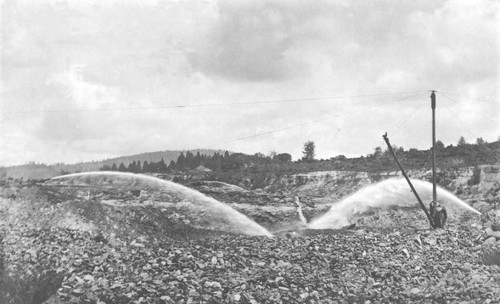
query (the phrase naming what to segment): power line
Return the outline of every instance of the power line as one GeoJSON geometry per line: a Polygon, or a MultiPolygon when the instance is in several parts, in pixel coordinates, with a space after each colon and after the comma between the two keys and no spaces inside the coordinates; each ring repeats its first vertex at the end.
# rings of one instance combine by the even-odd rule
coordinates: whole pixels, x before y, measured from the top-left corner
{"type": "Polygon", "coordinates": [[[435,91],[441,93],[443,96],[448,95],[458,97],[464,99],[479,101],[483,102],[487,102],[491,103],[500,104],[500,102],[493,100],[484,99],[469,97],[464,96],[448,92],[444,91],[435,91]]]}
{"type": "MultiPolygon", "coordinates": [[[[368,106],[352,111],[344,112],[330,117],[301,123],[292,125],[282,128],[272,130],[243,137],[235,139],[222,142],[208,146],[207,148],[211,148],[219,146],[225,144],[237,142],[242,141],[249,139],[271,134],[307,125],[329,120],[342,116],[367,110],[372,108],[376,106],[368,106]]],[[[404,100],[411,99],[418,96],[422,96],[422,92],[418,94],[401,98],[377,105],[377,106],[391,104],[404,100]]]]}
{"type": "Polygon", "coordinates": [[[421,93],[425,91],[415,91],[413,92],[404,92],[386,93],[370,94],[352,95],[340,96],[320,97],[310,98],[288,99],[255,101],[224,103],[196,104],[189,105],[159,106],[111,108],[89,109],[76,109],[42,110],[13,111],[7,112],[0,112],[0,114],[27,114],[50,113],[84,112],[104,112],[140,110],[165,109],[176,109],[199,108],[207,107],[230,106],[252,105],[259,104],[287,103],[324,100],[339,99],[362,98],[406,94],[412,94],[421,93]]]}
{"type": "MultiPolygon", "coordinates": [[[[467,109],[467,112],[472,113],[485,118],[494,121],[499,121],[499,119],[498,118],[494,118],[490,117],[478,112],[467,109]]],[[[450,97],[443,94],[439,96],[441,96],[455,103],[457,103],[457,101],[451,98],[450,97]]]]}
{"type": "Polygon", "coordinates": [[[423,108],[419,107],[415,107],[410,114],[404,118],[402,119],[400,123],[398,123],[397,127],[394,128],[395,132],[395,133],[392,134],[393,136],[400,133],[403,129],[403,128],[416,114],[421,112],[423,108]]]}
{"type": "MultiPolygon", "coordinates": [[[[445,107],[447,111],[449,111],[454,117],[462,126],[472,137],[476,137],[475,136],[465,125],[452,110],[448,107],[445,107]]],[[[492,156],[492,157],[498,161],[500,161],[500,157],[497,156],[495,152],[486,146],[482,143],[477,143],[484,148],[486,152],[492,156]]],[[[453,101],[452,99],[448,98],[449,100],[453,101]]]]}

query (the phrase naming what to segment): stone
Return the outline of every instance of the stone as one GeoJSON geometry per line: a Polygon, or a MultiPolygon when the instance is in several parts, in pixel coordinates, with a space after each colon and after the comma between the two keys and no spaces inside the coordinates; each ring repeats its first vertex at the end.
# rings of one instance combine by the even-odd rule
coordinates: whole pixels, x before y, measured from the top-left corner
{"type": "Polygon", "coordinates": [[[483,242],[483,245],[492,245],[496,243],[496,238],[492,236],[488,238],[483,242]]]}
{"type": "Polygon", "coordinates": [[[406,256],[408,258],[410,258],[410,255],[407,249],[405,248],[403,248],[402,251],[406,256]]]}
{"type": "Polygon", "coordinates": [[[488,235],[492,237],[495,237],[496,239],[500,239],[500,231],[494,231],[490,228],[488,228],[485,230],[488,235]]]}

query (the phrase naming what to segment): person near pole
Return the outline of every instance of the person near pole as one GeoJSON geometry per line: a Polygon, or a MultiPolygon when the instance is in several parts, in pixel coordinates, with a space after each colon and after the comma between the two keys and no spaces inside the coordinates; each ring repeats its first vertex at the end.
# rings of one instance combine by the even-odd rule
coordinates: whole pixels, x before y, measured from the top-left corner
{"type": "Polygon", "coordinates": [[[444,228],[445,225],[447,220],[447,212],[445,208],[439,204],[437,204],[436,209],[436,211],[434,219],[435,228],[444,228]]]}
{"type": "Polygon", "coordinates": [[[433,221],[433,228],[443,228],[447,220],[447,212],[445,208],[439,204],[439,202],[432,201],[430,204],[429,212],[431,217],[433,221]]]}

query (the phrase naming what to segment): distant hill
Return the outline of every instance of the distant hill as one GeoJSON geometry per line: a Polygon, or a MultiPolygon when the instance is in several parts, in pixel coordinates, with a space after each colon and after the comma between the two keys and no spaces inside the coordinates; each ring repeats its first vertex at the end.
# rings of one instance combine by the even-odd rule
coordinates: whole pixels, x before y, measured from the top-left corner
{"type": "MultiPolygon", "coordinates": [[[[109,165],[116,164],[117,166],[121,163],[127,166],[134,161],[146,162],[157,162],[163,159],[167,165],[172,160],[176,161],[181,152],[185,154],[188,150],[180,151],[170,151],[163,151],[143,153],[139,154],[108,159],[100,161],[85,162],[74,164],[50,164],[52,165],[31,163],[23,165],[6,167],[0,167],[0,178],[7,178],[42,179],[49,178],[66,173],[84,172],[91,171],[98,171],[105,165],[109,165]]],[[[198,149],[194,150],[189,150],[194,154],[198,153],[210,156],[216,153],[224,153],[224,150],[198,149]]]]}

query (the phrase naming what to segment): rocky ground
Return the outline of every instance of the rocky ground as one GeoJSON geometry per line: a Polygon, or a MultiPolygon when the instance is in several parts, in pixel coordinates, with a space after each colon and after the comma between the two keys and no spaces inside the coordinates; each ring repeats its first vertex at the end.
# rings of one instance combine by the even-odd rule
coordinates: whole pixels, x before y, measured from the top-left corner
{"type": "MultiPolygon", "coordinates": [[[[481,207],[485,215],[481,217],[466,213],[451,219],[445,230],[429,230],[422,212],[417,209],[387,210],[370,214],[358,219],[358,225],[352,229],[315,231],[301,230],[280,233],[271,238],[236,235],[191,228],[184,218],[150,211],[141,207],[128,208],[124,211],[84,199],[85,190],[69,200],[67,193],[37,186],[3,184],[0,196],[0,210],[2,241],[0,303],[123,303],[433,303],[498,303],[500,299],[500,236],[496,231],[494,210],[486,204],[481,207]]],[[[248,192],[248,200],[259,196],[264,206],[279,206],[282,199],[292,206],[291,198],[284,194],[268,194],[248,192]]],[[[119,201],[141,200],[133,193],[104,193],[101,200],[109,201],[110,196],[119,201]]],[[[294,208],[282,209],[285,218],[293,218],[294,208]]],[[[230,191],[217,194],[230,196],[230,191]]],[[[234,187],[235,194],[243,191],[234,187]]]]}

